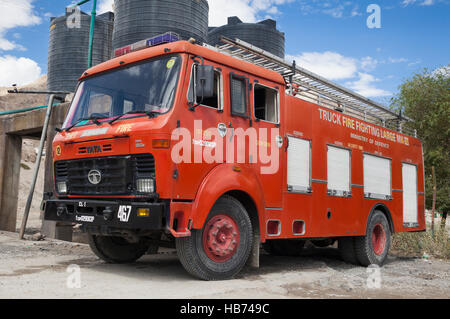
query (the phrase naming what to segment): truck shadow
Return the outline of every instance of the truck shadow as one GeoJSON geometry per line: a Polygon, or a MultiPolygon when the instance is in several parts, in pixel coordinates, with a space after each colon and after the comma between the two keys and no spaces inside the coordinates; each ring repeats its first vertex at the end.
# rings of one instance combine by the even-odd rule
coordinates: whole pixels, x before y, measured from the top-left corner
{"type": "MultiPolygon", "coordinates": [[[[304,272],[321,271],[325,272],[331,268],[337,271],[344,271],[356,268],[363,268],[363,267],[346,263],[342,261],[336,248],[330,247],[325,248],[307,248],[302,251],[299,256],[292,257],[288,256],[273,256],[268,254],[262,248],[260,258],[260,268],[257,269],[246,267],[236,276],[236,279],[252,280],[256,277],[269,274],[295,271],[304,272]]],[[[153,281],[161,281],[192,280],[193,278],[184,269],[178,259],[175,250],[168,250],[156,255],[146,255],[134,263],[128,264],[109,264],[94,258],[89,262],[84,262],[81,267],[86,267],[92,270],[113,275],[126,276],[133,278],[140,278],[147,277],[153,281]]],[[[395,261],[396,257],[389,257],[386,263],[388,264],[395,261]]],[[[73,260],[73,264],[77,264],[77,260],[73,260]]],[[[71,262],[64,262],[65,266],[71,262]]]]}

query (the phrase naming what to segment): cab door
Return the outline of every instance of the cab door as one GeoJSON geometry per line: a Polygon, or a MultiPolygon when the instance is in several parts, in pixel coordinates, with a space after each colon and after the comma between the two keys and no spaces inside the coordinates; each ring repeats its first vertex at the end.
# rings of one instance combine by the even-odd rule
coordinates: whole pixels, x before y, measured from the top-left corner
{"type": "MultiPolygon", "coordinates": [[[[281,160],[282,134],[280,130],[280,98],[277,86],[269,82],[255,81],[252,76],[235,70],[230,70],[228,77],[229,85],[229,113],[228,129],[231,135],[227,137],[234,139],[234,162],[239,166],[242,162],[257,175],[262,185],[266,208],[281,208],[282,200],[282,189],[281,185],[282,177],[281,160]],[[255,114],[254,105],[258,107],[255,114]]],[[[229,156],[230,150],[227,150],[229,156]]]]}
{"type": "Polygon", "coordinates": [[[282,137],[283,135],[281,124],[280,103],[280,88],[277,84],[267,81],[259,79],[254,79],[251,86],[251,94],[250,102],[252,117],[252,126],[257,131],[258,141],[258,172],[261,180],[266,204],[266,208],[282,208],[282,193],[283,189],[282,184],[283,173],[282,166],[283,146],[284,142],[282,137]]]}
{"type": "Polygon", "coordinates": [[[223,96],[223,81],[222,66],[218,64],[208,60],[195,57],[190,57],[186,76],[187,84],[187,92],[185,91],[186,102],[180,108],[179,114],[177,118],[179,134],[178,139],[175,144],[183,142],[187,145],[181,152],[179,146],[173,145],[178,148],[174,153],[178,155],[182,154],[182,159],[177,160],[175,169],[177,174],[173,188],[173,198],[180,199],[194,199],[201,183],[208,173],[216,166],[223,162],[224,147],[222,141],[223,138],[218,135],[218,127],[225,126],[226,119],[224,117],[223,109],[224,105],[223,96]],[[199,64],[212,65],[214,68],[214,96],[205,98],[194,97],[194,86],[196,81],[197,67],[199,64]],[[190,152],[186,156],[185,152],[190,152]]]}

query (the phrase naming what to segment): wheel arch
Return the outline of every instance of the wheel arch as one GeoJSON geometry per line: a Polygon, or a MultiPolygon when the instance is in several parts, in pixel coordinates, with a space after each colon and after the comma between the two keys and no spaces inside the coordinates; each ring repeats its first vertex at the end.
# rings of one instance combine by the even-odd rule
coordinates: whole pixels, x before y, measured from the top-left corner
{"type": "Polygon", "coordinates": [[[380,211],[385,215],[388,221],[389,226],[391,234],[394,234],[395,232],[394,224],[393,221],[391,213],[388,207],[383,203],[378,203],[374,205],[371,210],[366,223],[366,232],[368,223],[375,211],[379,210],[380,211]]]}
{"type": "Polygon", "coordinates": [[[264,230],[264,200],[261,183],[250,168],[242,168],[240,172],[233,171],[233,165],[229,164],[223,164],[216,167],[207,175],[199,188],[192,206],[193,229],[201,229],[204,224],[211,209],[218,199],[225,195],[231,196],[240,202],[248,212],[254,230],[258,230],[260,238],[265,238],[264,230]]]}
{"type": "Polygon", "coordinates": [[[251,221],[254,234],[257,233],[260,238],[261,230],[260,214],[258,214],[258,210],[256,205],[252,197],[247,193],[243,191],[239,190],[231,190],[221,196],[227,195],[232,197],[239,201],[243,205],[247,212],[249,216],[251,221]]]}

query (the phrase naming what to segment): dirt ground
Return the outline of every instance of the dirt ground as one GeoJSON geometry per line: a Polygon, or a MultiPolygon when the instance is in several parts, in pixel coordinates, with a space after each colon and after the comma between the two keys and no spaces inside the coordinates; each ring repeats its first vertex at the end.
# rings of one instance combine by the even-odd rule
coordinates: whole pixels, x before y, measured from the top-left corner
{"type": "Polygon", "coordinates": [[[371,275],[366,268],[349,265],[340,260],[336,248],[314,248],[306,249],[302,257],[273,257],[263,253],[261,257],[261,267],[257,269],[245,269],[236,279],[218,282],[199,281],[189,276],[182,267],[174,250],[165,249],[156,255],[146,255],[136,263],[123,265],[107,264],[99,260],[90,250],[88,245],[47,239],[40,241],[25,240],[20,242],[17,233],[0,232],[0,298],[255,298],[259,299],[268,298],[450,298],[450,262],[437,260],[407,259],[390,256],[386,265],[380,269],[380,288],[370,288],[367,284],[371,275]],[[80,267],[80,288],[68,288],[67,283],[72,273],[68,272],[68,266],[76,264],[80,267]]]}

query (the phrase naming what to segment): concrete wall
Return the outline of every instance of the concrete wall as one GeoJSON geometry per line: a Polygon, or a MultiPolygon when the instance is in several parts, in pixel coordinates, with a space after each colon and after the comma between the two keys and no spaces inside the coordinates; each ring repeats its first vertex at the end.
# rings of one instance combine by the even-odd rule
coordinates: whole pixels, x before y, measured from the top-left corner
{"type": "MultiPolygon", "coordinates": [[[[0,117],[0,230],[16,232],[17,209],[20,169],[22,138],[27,137],[40,137],[47,110],[48,109],[40,109],[32,111],[0,117]]],[[[51,142],[55,135],[55,127],[61,127],[68,109],[70,103],[66,103],[58,106],[54,107],[47,134],[47,149],[51,151],[51,142]]],[[[52,152],[48,151],[46,157],[45,188],[45,192],[52,192],[53,188],[52,152]]],[[[57,237],[58,233],[56,224],[50,225],[43,223],[43,228],[47,228],[50,237],[57,237]]]]}

